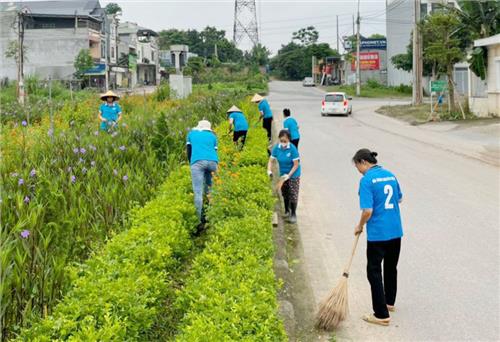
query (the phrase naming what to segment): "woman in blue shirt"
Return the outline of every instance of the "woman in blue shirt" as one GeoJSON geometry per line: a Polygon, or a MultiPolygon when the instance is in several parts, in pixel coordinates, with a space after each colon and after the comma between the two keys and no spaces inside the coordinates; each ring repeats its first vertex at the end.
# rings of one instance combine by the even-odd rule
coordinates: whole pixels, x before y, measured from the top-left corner
{"type": "Polygon", "coordinates": [[[244,114],[238,107],[233,105],[227,112],[229,119],[230,128],[233,132],[233,141],[237,146],[240,138],[242,147],[245,143],[248,130],[248,123],[244,114]]]}
{"type": "Polygon", "coordinates": [[[273,114],[268,101],[263,97],[258,94],[255,94],[250,101],[258,104],[258,108],[260,113],[260,117],[263,121],[263,128],[266,129],[269,142],[271,142],[272,132],[272,130],[273,114]]]}
{"type": "Polygon", "coordinates": [[[367,315],[362,318],[367,322],[387,326],[390,322],[389,310],[394,312],[397,288],[397,266],[400,253],[401,239],[403,233],[399,205],[402,200],[402,193],[396,177],[389,171],[377,165],[377,153],[366,149],[362,149],[356,152],[352,159],[357,169],[363,176],[360,181],[359,190],[360,207],[362,211],[361,218],[354,231],[355,235],[362,234],[365,223],[367,226],[367,275],[371,288],[373,314],[367,315]],[[382,273],[382,261],[383,263],[383,276],[382,273]]]}
{"type": "Polygon", "coordinates": [[[296,120],[290,116],[291,114],[291,110],[286,108],[283,110],[283,114],[285,118],[283,122],[284,129],[288,130],[290,133],[291,139],[291,143],[298,149],[299,142],[300,138],[299,128],[298,124],[296,120]]]}
{"type": "Polygon", "coordinates": [[[109,91],[101,96],[101,100],[106,102],[100,105],[99,112],[99,118],[101,122],[100,129],[105,131],[109,131],[115,127],[122,117],[122,111],[120,106],[116,102],[120,97],[113,92],[109,91]]]}
{"type": "Polygon", "coordinates": [[[280,177],[279,185],[281,189],[284,201],[285,211],[285,215],[290,223],[297,223],[296,212],[299,192],[301,171],[300,158],[298,151],[294,145],[290,141],[290,133],[286,130],[281,130],[279,134],[279,143],[274,146],[268,163],[268,173],[272,178],[272,163],[274,159],[278,162],[280,177]]]}

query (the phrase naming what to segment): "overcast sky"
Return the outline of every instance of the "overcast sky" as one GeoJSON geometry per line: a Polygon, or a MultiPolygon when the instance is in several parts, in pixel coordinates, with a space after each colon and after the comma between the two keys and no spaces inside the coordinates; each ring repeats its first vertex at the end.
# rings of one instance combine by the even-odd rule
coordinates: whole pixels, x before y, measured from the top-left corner
{"type": "MultiPolygon", "coordinates": [[[[352,15],[357,13],[357,0],[301,1],[256,0],[257,8],[257,16],[260,26],[260,41],[274,53],[280,48],[281,44],[289,42],[293,31],[311,25],[315,26],[319,32],[319,41],[328,42],[334,49],[336,45],[336,15],[339,15],[339,33],[341,37],[353,33],[352,15]]],[[[110,2],[116,2],[122,7],[123,13],[122,20],[135,22],[142,26],[157,30],[173,28],[182,29],[202,29],[208,25],[226,30],[227,39],[232,39],[233,33],[234,7],[234,0],[200,0],[196,1],[186,0],[114,0],[108,1],[100,0],[103,7],[110,2]]],[[[361,34],[368,35],[375,33],[385,34],[385,0],[361,0],[360,12],[362,19],[361,34]]],[[[243,41],[240,48],[247,49],[251,44],[247,41],[243,41]]]]}

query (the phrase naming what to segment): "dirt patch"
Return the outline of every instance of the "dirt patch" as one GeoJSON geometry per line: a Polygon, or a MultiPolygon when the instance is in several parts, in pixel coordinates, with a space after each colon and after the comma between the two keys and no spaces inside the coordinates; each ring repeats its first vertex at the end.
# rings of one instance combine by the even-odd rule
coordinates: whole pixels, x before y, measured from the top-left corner
{"type": "Polygon", "coordinates": [[[428,122],[430,117],[430,113],[429,105],[424,105],[419,106],[405,105],[383,106],[377,109],[376,112],[390,117],[396,118],[414,125],[422,124],[428,122]]]}

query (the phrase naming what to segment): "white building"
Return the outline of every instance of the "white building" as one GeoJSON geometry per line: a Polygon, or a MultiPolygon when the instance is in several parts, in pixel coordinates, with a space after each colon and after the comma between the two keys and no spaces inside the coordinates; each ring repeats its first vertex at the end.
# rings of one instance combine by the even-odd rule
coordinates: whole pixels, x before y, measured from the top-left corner
{"type": "MultiPolygon", "coordinates": [[[[401,84],[408,85],[412,85],[412,74],[403,70],[397,69],[392,63],[391,58],[396,55],[406,53],[411,38],[414,24],[415,12],[415,0],[387,0],[386,5],[386,25],[387,47],[387,80],[389,86],[397,86],[401,84]]],[[[443,5],[458,7],[457,1],[452,0],[421,0],[420,12],[422,18],[431,13],[440,10],[443,5]]]]}

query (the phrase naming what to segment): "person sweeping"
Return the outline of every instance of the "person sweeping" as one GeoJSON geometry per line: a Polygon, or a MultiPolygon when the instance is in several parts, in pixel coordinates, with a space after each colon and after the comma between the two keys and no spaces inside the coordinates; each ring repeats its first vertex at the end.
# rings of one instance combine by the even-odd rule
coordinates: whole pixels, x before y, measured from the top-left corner
{"type": "Polygon", "coordinates": [[[278,184],[278,188],[280,188],[283,196],[285,209],[285,217],[287,217],[289,223],[296,223],[297,221],[296,212],[299,192],[301,171],[300,158],[297,148],[290,142],[290,133],[286,130],[281,130],[279,134],[279,143],[274,146],[268,163],[268,175],[272,177],[272,164],[275,159],[278,162],[280,177],[278,184]]]}
{"type": "Polygon", "coordinates": [[[263,97],[258,94],[255,94],[250,101],[258,104],[258,108],[260,113],[260,117],[263,121],[263,128],[266,129],[267,133],[268,141],[271,142],[272,134],[272,130],[273,114],[268,101],[263,97]]]}
{"type": "Polygon", "coordinates": [[[361,217],[354,230],[355,239],[350,258],[340,281],[327,298],[322,303],[318,312],[316,325],[321,329],[331,330],[347,317],[348,309],[347,281],[356,246],[365,224],[367,225],[367,275],[371,288],[372,303],[373,313],[365,315],[361,318],[368,323],[386,326],[390,324],[390,312],[395,311],[395,305],[397,289],[397,267],[403,233],[399,205],[402,200],[402,194],[400,186],[395,176],[389,171],[377,165],[377,153],[366,149],[358,150],[352,159],[356,168],[363,176],[360,181],[359,188],[359,198],[361,210],[361,217]]]}
{"type": "Polygon", "coordinates": [[[241,146],[244,146],[249,126],[246,118],[243,113],[237,106],[233,105],[227,112],[229,120],[230,131],[233,131],[233,141],[235,145],[238,145],[241,139],[241,146]]]}
{"type": "Polygon", "coordinates": [[[403,233],[399,205],[402,201],[402,194],[400,186],[394,174],[377,165],[377,153],[366,149],[362,149],[356,152],[352,159],[357,169],[363,176],[360,181],[359,190],[360,207],[362,211],[360,221],[355,227],[354,235],[362,234],[364,225],[367,224],[367,275],[371,288],[373,314],[364,315],[363,319],[367,322],[382,325],[389,325],[390,321],[389,311],[394,311],[397,291],[397,266],[400,254],[401,240],[403,233]]]}
{"type": "Polygon", "coordinates": [[[108,132],[114,128],[122,118],[122,111],[120,106],[116,102],[120,97],[112,91],[108,91],[100,97],[102,101],[105,101],[105,103],[101,104],[99,108],[99,113],[98,117],[101,122],[100,129],[108,132]]]}

